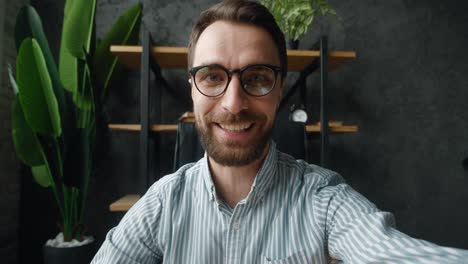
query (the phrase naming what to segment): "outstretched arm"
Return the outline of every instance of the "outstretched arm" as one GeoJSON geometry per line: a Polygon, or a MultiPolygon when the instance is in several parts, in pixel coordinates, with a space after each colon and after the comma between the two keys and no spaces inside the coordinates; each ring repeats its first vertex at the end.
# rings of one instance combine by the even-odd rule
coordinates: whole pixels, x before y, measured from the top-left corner
{"type": "Polygon", "coordinates": [[[339,184],[335,186],[324,187],[319,193],[321,199],[318,205],[323,207],[323,216],[326,223],[326,234],[329,254],[333,258],[342,260],[346,263],[384,263],[388,262],[409,263],[465,263],[468,259],[468,251],[440,246],[426,241],[410,237],[396,230],[393,215],[379,210],[365,198],[346,184],[339,184]]]}

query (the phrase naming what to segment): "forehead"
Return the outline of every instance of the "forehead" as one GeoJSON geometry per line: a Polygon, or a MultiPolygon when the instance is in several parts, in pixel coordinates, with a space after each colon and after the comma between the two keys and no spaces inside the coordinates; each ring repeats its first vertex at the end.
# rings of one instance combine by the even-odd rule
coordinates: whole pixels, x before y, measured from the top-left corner
{"type": "Polygon", "coordinates": [[[279,65],[279,57],[277,47],[269,33],[263,29],[259,27],[243,23],[223,21],[216,21],[205,29],[200,36],[195,47],[194,52],[193,66],[197,66],[205,64],[217,63],[229,68],[240,68],[249,64],[253,64],[257,63],[279,65]]]}

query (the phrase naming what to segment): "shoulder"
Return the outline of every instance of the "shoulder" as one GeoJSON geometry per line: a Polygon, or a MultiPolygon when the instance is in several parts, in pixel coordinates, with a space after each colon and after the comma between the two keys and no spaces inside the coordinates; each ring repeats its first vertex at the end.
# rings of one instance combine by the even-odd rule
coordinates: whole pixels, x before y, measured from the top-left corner
{"type": "Polygon", "coordinates": [[[178,201],[186,195],[191,193],[193,188],[197,188],[197,179],[202,178],[197,176],[201,166],[201,160],[195,163],[190,163],[183,166],[173,173],[163,177],[150,186],[146,193],[140,198],[136,204],[132,206],[126,215],[126,217],[130,218],[135,215],[138,218],[147,217],[154,218],[158,218],[165,212],[170,212],[174,207],[178,205],[178,201]]]}
{"type": "Polygon", "coordinates": [[[303,160],[296,160],[291,156],[285,153],[278,152],[278,167],[279,175],[285,177],[290,177],[292,181],[298,183],[303,187],[318,190],[328,186],[337,186],[345,182],[342,176],[336,172],[319,166],[314,164],[310,164],[303,160]]]}
{"type": "Polygon", "coordinates": [[[161,178],[152,185],[148,190],[145,196],[155,196],[162,200],[186,189],[192,189],[194,186],[196,180],[200,178],[196,176],[200,173],[203,163],[203,159],[197,161],[199,162],[186,164],[181,167],[175,172],[167,175],[161,178]]]}

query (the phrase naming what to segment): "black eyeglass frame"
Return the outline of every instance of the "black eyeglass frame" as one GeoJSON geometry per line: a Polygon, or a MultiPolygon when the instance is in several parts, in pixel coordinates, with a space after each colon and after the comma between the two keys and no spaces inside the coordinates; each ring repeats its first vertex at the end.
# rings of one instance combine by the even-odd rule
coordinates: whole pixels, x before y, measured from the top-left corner
{"type": "Polygon", "coordinates": [[[189,71],[190,76],[191,76],[195,86],[199,92],[205,96],[210,97],[217,97],[225,93],[232,79],[232,75],[235,73],[239,73],[239,80],[241,84],[242,89],[249,95],[255,97],[262,97],[268,95],[274,88],[278,79],[278,75],[281,71],[281,68],[278,66],[267,64],[250,64],[242,68],[238,69],[228,69],[223,66],[219,64],[209,64],[193,67],[189,71]],[[241,76],[242,76],[243,72],[253,67],[265,67],[271,69],[274,73],[275,78],[272,86],[268,92],[264,94],[260,95],[255,95],[248,92],[244,87],[241,76]],[[198,87],[195,78],[196,73],[201,69],[207,67],[213,67],[218,68],[226,72],[228,77],[228,80],[225,87],[219,94],[215,95],[208,95],[202,92],[198,87]]]}

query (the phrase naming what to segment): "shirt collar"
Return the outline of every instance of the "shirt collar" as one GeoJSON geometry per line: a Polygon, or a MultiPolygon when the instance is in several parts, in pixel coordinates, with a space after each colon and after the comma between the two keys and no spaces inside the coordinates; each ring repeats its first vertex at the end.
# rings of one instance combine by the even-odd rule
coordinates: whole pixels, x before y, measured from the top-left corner
{"type": "Polygon", "coordinates": [[[209,194],[209,197],[210,201],[215,200],[216,200],[216,196],[215,187],[211,177],[211,173],[209,167],[208,160],[208,156],[206,151],[202,160],[202,167],[201,172],[204,183],[205,186],[209,194]]]}
{"type": "MultiPolygon", "coordinates": [[[[276,143],[271,139],[269,142],[269,149],[264,161],[256,176],[249,193],[245,200],[247,202],[252,201],[254,202],[260,200],[268,190],[274,182],[274,178],[276,174],[276,168],[278,156],[276,147],[276,143]]],[[[205,153],[202,162],[203,163],[201,171],[204,183],[205,186],[209,194],[210,201],[216,200],[216,193],[215,186],[212,180],[211,173],[209,167],[208,160],[208,156],[206,152],[205,153]]]]}

